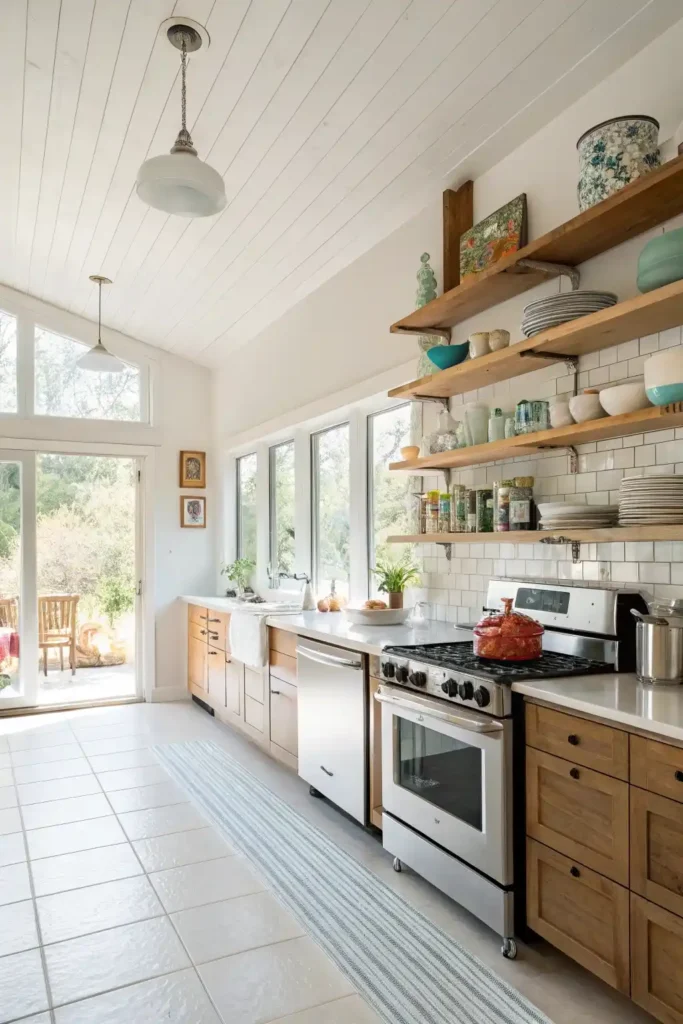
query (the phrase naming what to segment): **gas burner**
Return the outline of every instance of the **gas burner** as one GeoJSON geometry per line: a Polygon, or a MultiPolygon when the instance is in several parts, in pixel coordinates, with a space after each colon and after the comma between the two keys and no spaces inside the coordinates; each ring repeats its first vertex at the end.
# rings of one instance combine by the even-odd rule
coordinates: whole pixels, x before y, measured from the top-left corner
{"type": "Polygon", "coordinates": [[[451,669],[492,680],[503,685],[522,680],[603,673],[612,669],[605,663],[551,651],[544,651],[539,659],[525,662],[507,662],[482,658],[474,654],[472,642],[466,642],[442,643],[404,647],[392,646],[384,649],[383,655],[410,659],[447,669],[451,669]]]}

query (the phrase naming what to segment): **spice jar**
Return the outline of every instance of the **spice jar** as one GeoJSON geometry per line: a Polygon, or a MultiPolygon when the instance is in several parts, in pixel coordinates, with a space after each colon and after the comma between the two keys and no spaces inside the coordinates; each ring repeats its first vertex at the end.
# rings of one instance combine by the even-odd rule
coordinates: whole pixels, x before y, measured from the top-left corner
{"type": "Polygon", "coordinates": [[[535,516],[533,498],[533,492],[534,476],[521,476],[514,478],[513,485],[509,491],[509,531],[530,530],[534,528],[535,516]]]}
{"type": "Polygon", "coordinates": [[[491,485],[476,488],[476,532],[493,532],[493,491],[491,485]]]}
{"type": "Polygon", "coordinates": [[[467,517],[465,500],[466,498],[466,486],[459,484],[452,486],[451,503],[451,532],[456,533],[463,533],[467,531],[467,517]]]}
{"type": "Polygon", "coordinates": [[[509,479],[494,483],[493,488],[494,522],[494,531],[499,532],[507,532],[510,528],[510,490],[514,485],[514,481],[509,479]]]}
{"type": "Polygon", "coordinates": [[[476,489],[471,488],[467,488],[465,497],[467,532],[473,533],[476,532],[476,489]]]}
{"type": "Polygon", "coordinates": [[[447,492],[441,492],[439,499],[439,511],[438,532],[443,533],[450,533],[451,511],[451,495],[447,492]]]}

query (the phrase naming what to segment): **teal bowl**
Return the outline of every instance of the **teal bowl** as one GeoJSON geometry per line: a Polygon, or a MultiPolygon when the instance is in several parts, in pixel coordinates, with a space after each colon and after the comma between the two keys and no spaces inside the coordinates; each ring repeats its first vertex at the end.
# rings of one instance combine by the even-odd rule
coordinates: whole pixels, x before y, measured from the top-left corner
{"type": "Polygon", "coordinates": [[[441,345],[434,346],[426,352],[431,362],[441,370],[449,368],[462,362],[467,357],[469,350],[469,341],[461,344],[441,345]]]}
{"type": "Polygon", "coordinates": [[[664,406],[673,403],[683,401],[683,383],[678,384],[673,384],[654,386],[646,389],[646,395],[651,403],[658,406],[664,406]]]}
{"type": "Polygon", "coordinates": [[[637,287],[642,292],[648,292],[683,278],[683,228],[678,228],[657,236],[649,241],[641,251],[638,262],[637,287]]]}

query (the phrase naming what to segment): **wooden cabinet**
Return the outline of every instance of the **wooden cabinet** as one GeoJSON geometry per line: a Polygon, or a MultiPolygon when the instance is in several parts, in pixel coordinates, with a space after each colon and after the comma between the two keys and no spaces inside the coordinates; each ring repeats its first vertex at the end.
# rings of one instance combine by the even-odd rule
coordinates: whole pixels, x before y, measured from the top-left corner
{"type": "Polygon", "coordinates": [[[198,696],[203,698],[207,690],[207,645],[203,640],[191,635],[188,638],[188,685],[198,696]]]}
{"type": "Polygon", "coordinates": [[[295,758],[298,754],[298,725],[297,702],[297,687],[271,676],[270,691],[270,733],[272,743],[295,758]]]}
{"type": "Polygon", "coordinates": [[[246,695],[244,701],[244,718],[246,725],[260,733],[264,732],[264,708],[263,704],[246,695]]]}
{"type": "Polygon", "coordinates": [[[271,649],[270,654],[270,675],[296,686],[297,680],[297,662],[296,658],[271,649]]]}
{"type": "Polygon", "coordinates": [[[226,693],[225,706],[228,712],[239,719],[243,713],[244,667],[241,662],[237,662],[229,659],[225,663],[225,689],[226,693]]]}
{"type": "Polygon", "coordinates": [[[212,646],[206,644],[207,670],[207,690],[208,694],[213,700],[217,701],[220,706],[225,707],[226,703],[226,699],[225,688],[226,684],[225,663],[225,656],[223,651],[219,650],[212,646]]]}
{"type": "Polygon", "coordinates": [[[530,746],[625,781],[629,779],[629,758],[628,733],[607,726],[533,704],[526,704],[526,742],[530,746]]]}
{"type": "Polygon", "coordinates": [[[631,736],[630,754],[631,784],[669,798],[683,802],[683,749],[666,743],[637,736],[631,736]]]}
{"type": "Polygon", "coordinates": [[[209,609],[207,613],[206,626],[208,643],[224,652],[229,649],[229,645],[227,641],[230,616],[229,614],[217,612],[209,609]]]}
{"type": "Polygon", "coordinates": [[[190,623],[194,623],[201,628],[206,628],[207,609],[196,605],[188,605],[188,618],[190,623]]]}
{"type": "Polygon", "coordinates": [[[631,894],[631,997],[639,1005],[664,1024],[683,1024],[683,919],[635,894],[631,894]]]}
{"type": "Polygon", "coordinates": [[[627,889],[530,838],[527,853],[527,913],[529,925],[539,934],[613,987],[625,993],[629,993],[629,894],[627,889]]]}
{"type": "Polygon", "coordinates": [[[245,680],[244,684],[245,696],[250,698],[264,705],[264,683],[265,671],[257,670],[245,666],[245,680]]]}
{"type": "Polygon", "coordinates": [[[631,786],[631,857],[630,888],[637,894],[683,917],[683,804],[631,786]]]}
{"type": "Polygon", "coordinates": [[[270,650],[286,655],[292,658],[296,659],[296,650],[298,638],[296,634],[285,630],[274,627],[270,627],[269,632],[269,644],[270,650]]]}
{"type": "Polygon", "coordinates": [[[629,881],[628,848],[629,836],[629,787],[626,783],[535,749],[527,748],[527,835],[626,886],[629,881]]]}

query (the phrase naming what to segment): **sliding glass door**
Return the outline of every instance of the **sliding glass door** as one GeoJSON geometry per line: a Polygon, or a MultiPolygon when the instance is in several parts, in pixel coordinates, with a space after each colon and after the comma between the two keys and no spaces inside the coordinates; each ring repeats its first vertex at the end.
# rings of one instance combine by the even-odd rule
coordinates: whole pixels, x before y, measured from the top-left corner
{"type": "Polygon", "coordinates": [[[139,484],[141,461],[137,458],[61,452],[5,452],[0,452],[0,708],[83,703],[134,697],[140,692],[138,627],[141,585],[139,484]]]}

